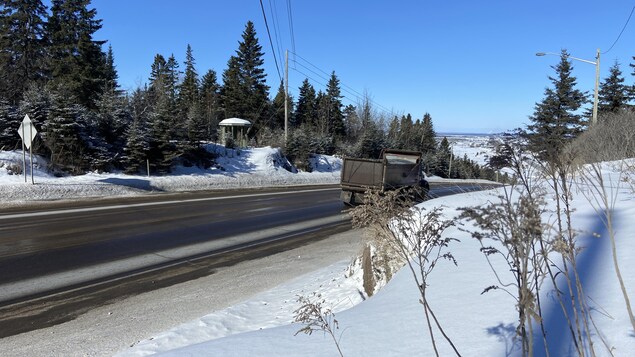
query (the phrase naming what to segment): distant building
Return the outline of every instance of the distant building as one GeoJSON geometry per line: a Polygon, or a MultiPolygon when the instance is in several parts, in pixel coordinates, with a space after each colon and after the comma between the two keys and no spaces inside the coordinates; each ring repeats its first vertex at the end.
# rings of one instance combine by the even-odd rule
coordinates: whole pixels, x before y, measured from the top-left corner
{"type": "Polygon", "coordinates": [[[250,121],[244,119],[236,118],[228,118],[223,120],[219,123],[220,131],[221,142],[226,145],[230,139],[237,147],[246,147],[248,142],[247,136],[247,132],[248,128],[252,125],[250,121]]]}

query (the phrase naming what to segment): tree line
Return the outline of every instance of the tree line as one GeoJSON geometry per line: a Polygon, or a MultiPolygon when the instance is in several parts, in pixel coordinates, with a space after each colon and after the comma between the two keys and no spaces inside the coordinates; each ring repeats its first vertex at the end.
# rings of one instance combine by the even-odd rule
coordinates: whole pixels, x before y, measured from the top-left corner
{"type": "Polygon", "coordinates": [[[199,72],[192,47],[188,45],[185,51],[185,61],[180,64],[173,55],[156,54],[151,64],[148,83],[129,92],[120,89],[113,48],[94,36],[103,24],[89,0],[52,0],[49,9],[39,0],[0,0],[0,150],[19,149],[21,141],[15,130],[26,113],[30,116],[41,136],[34,144],[35,152],[49,159],[50,169],[75,174],[94,170],[101,171],[122,170],[128,173],[143,172],[147,160],[153,173],[168,173],[175,164],[211,166],[214,158],[201,143],[219,140],[217,130],[219,121],[225,118],[238,117],[252,121],[248,134],[252,144],[282,147],[289,158],[302,168],[309,169],[307,157],[313,153],[349,155],[361,157],[377,157],[383,148],[390,147],[423,151],[426,156],[428,172],[447,177],[484,176],[488,170],[460,157],[454,166],[449,163],[452,157],[448,143],[437,143],[430,114],[416,120],[409,114],[399,117],[377,112],[367,94],[357,105],[343,105],[339,78],[332,72],[325,89],[317,89],[306,78],[298,90],[298,99],[288,97],[290,136],[284,141],[284,88],[281,82],[272,100],[264,68],[264,54],[252,22],[246,24],[237,48],[220,75],[213,69],[199,72]]]}

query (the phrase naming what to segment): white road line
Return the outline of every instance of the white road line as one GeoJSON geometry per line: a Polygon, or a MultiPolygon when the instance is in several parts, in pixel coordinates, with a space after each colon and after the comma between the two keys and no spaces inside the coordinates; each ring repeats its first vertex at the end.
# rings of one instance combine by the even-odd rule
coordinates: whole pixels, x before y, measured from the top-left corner
{"type": "Polygon", "coordinates": [[[178,200],[173,200],[157,202],[138,203],[123,205],[118,205],[98,207],[93,207],[48,211],[0,215],[0,221],[19,218],[26,218],[47,216],[74,213],[101,211],[120,209],[124,208],[145,207],[166,205],[179,203],[196,202],[213,201],[245,197],[259,197],[285,195],[299,193],[315,192],[335,190],[335,188],[327,188],[323,189],[305,190],[287,192],[259,193],[247,195],[239,195],[216,197],[198,198],[178,200]]]}

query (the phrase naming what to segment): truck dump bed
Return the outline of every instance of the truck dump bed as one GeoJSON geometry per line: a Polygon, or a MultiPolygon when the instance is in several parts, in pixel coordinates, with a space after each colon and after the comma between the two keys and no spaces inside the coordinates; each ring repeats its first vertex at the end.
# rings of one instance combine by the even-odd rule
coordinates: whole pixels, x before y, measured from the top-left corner
{"type": "Polygon", "coordinates": [[[363,194],[367,189],[382,191],[397,189],[404,187],[419,187],[423,179],[421,169],[421,153],[408,151],[396,150],[385,150],[380,160],[349,158],[344,158],[341,174],[341,189],[342,187],[341,200],[348,204],[359,203],[363,202],[363,194]]]}

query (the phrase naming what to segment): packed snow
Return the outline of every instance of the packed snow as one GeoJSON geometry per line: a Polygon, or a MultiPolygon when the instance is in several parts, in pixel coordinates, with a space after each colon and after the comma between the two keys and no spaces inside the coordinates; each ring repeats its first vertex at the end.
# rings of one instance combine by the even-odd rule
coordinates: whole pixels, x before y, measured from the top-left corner
{"type": "Polygon", "coordinates": [[[312,172],[299,172],[291,166],[278,148],[226,149],[222,146],[210,144],[207,149],[219,155],[216,165],[208,169],[179,166],[169,175],[160,176],[136,175],[127,175],[120,173],[100,173],[94,172],[83,175],[58,177],[48,172],[47,163],[43,158],[34,155],[33,162],[34,170],[32,183],[29,158],[27,153],[26,162],[26,181],[22,169],[24,159],[21,151],[0,151],[0,193],[2,200],[0,207],[15,206],[33,202],[94,197],[132,196],[172,192],[283,186],[323,184],[338,184],[340,177],[341,159],[331,156],[315,155],[311,158],[312,172]]]}
{"type": "MultiPolygon", "coordinates": [[[[351,274],[351,267],[343,262],[285,284],[228,309],[214,312],[197,320],[172,329],[121,352],[119,356],[142,356],[159,352],[166,356],[244,356],[248,355],[271,356],[334,356],[339,353],[329,335],[318,332],[312,335],[296,334],[304,325],[293,323],[293,311],[299,307],[295,300],[299,294],[310,297],[313,292],[319,293],[335,313],[340,328],[335,331],[344,356],[376,356],[433,355],[417,288],[408,269],[403,269],[378,293],[364,301],[360,299],[362,289],[360,275],[351,274]]],[[[463,356],[503,356],[520,354],[519,345],[515,337],[516,312],[514,299],[502,291],[481,292],[488,286],[498,282],[480,250],[480,243],[454,226],[445,233],[461,241],[449,246],[459,266],[441,263],[432,274],[428,291],[429,301],[446,332],[463,356]]],[[[605,229],[592,205],[584,198],[585,188],[582,184],[575,189],[573,222],[581,234],[580,242],[585,249],[580,256],[581,273],[593,312],[594,321],[615,356],[630,356],[635,349],[635,334],[629,322],[625,305],[612,264],[610,247],[605,229]]],[[[632,295],[635,291],[635,226],[630,217],[635,217],[635,197],[631,187],[619,179],[620,172],[609,165],[605,165],[605,178],[616,194],[615,209],[618,257],[627,288],[632,295]]],[[[569,355],[573,352],[568,330],[562,324],[561,312],[550,288],[545,288],[542,298],[552,355],[569,355]]],[[[468,193],[422,202],[423,207],[443,207],[446,219],[455,219],[459,207],[478,206],[490,201],[495,202],[502,189],[468,193]]],[[[453,355],[453,350],[436,334],[440,355],[453,355]]],[[[612,355],[597,342],[596,350],[600,356],[612,355]]],[[[498,271],[504,281],[511,278],[500,264],[498,271]]],[[[553,219],[545,212],[545,220],[553,219]]]]}
{"type": "MultiPolygon", "coordinates": [[[[298,356],[336,356],[338,352],[331,336],[318,332],[308,335],[298,332],[304,325],[293,322],[299,296],[323,300],[325,307],[332,309],[339,324],[335,333],[344,356],[377,356],[434,355],[417,289],[409,270],[403,268],[375,295],[368,297],[363,292],[360,264],[351,264],[351,258],[287,282],[225,309],[216,311],[143,340],[119,352],[118,356],[143,356],[157,353],[168,356],[194,355],[199,356],[298,356]]],[[[46,173],[44,160],[36,157],[35,186],[15,173],[22,160],[22,152],[0,152],[0,192],[5,207],[41,200],[56,200],[83,197],[123,196],[172,191],[283,185],[339,183],[341,159],[316,155],[312,173],[291,171],[278,149],[266,148],[235,151],[214,146],[221,156],[216,167],[207,170],[181,167],[171,176],[156,177],[95,173],[74,177],[57,177],[46,173]]],[[[436,267],[429,280],[428,299],[442,326],[463,356],[503,356],[520,354],[519,344],[515,336],[516,313],[514,300],[504,292],[496,290],[481,294],[486,287],[497,283],[491,268],[481,252],[479,243],[457,227],[452,227],[444,233],[459,240],[449,247],[457,261],[458,267],[443,261],[436,267]]],[[[630,356],[635,349],[635,332],[630,325],[612,262],[610,245],[599,216],[585,196],[590,189],[581,184],[575,186],[573,223],[581,233],[582,252],[580,256],[581,272],[598,330],[611,350],[596,342],[597,355],[630,356]]],[[[604,170],[605,185],[616,195],[614,209],[618,259],[627,290],[635,300],[635,253],[635,196],[632,183],[623,179],[623,168],[606,163],[604,170]]],[[[553,291],[547,287],[542,298],[552,355],[570,355],[572,346],[569,333],[563,325],[553,291]]],[[[460,207],[477,206],[496,201],[502,189],[468,193],[430,200],[420,204],[423,208],[442,207],[445,218],[455,220],[460,207]]],[[[488,154],[489,138],[474,146],[467,140],[454,141],[453,149],[458,156],[461,151],[479,158],[488,154]]],[[[452,355],[454,351],[436,334],[440,355],[452,355]]],[[[549,209],[555,205],[552,192],[547,194],[549,209]]],[[[552,221],[553,217],[546,211],[544,221],[552,221]]],[[[510,279],[500,267],[501,279],[510,279]]]]}

